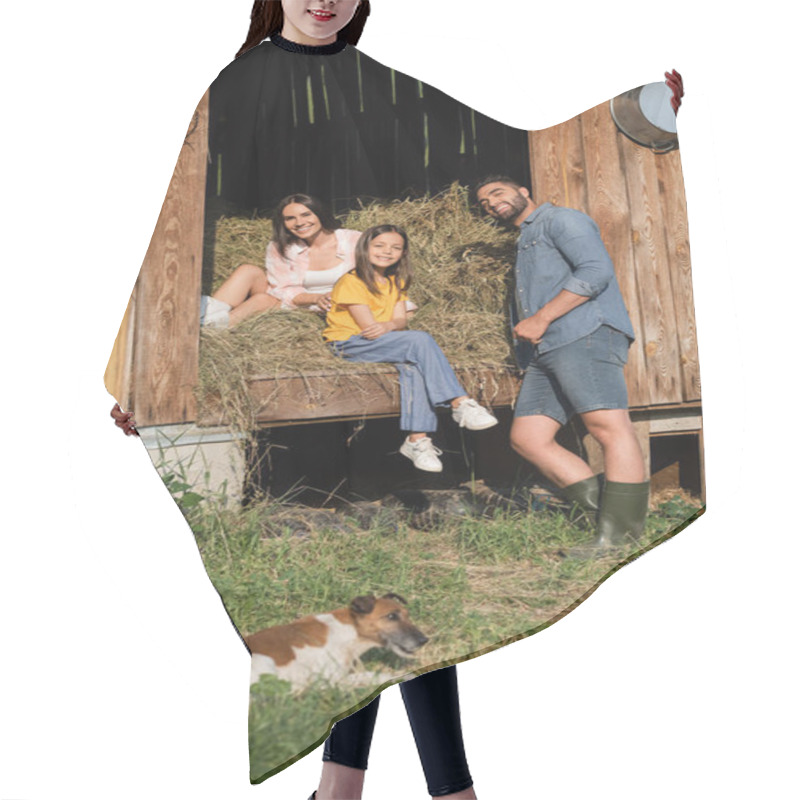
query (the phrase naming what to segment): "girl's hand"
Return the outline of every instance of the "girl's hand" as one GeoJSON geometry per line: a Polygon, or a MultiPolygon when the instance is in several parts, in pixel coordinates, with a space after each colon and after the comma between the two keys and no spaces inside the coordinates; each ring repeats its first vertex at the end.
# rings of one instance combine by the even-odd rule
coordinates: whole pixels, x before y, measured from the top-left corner
{"type": "Polygon", "coordinates": [[[371,340],[377,339],[384,334],[397,329],[393,322],[389,321],[390,322],[376,322],[361,330],[361,335],[365,338],[371,340]]]}
{"type": "Polygon", "coordinates": [[[115,420],[115,425],[120,428],[124,432],[126,436],[139,436],[134,417],[132,412],[123,412],[117,402],[110,412],[111,417],[115,420]]]}
{"type": "Polygon", "coordinates": [[[316,295],[317,299],[316,304],[321,310],[327,312],[332,308],[332,304],[331,293],[327,294],[320,294],[316,295]]]}

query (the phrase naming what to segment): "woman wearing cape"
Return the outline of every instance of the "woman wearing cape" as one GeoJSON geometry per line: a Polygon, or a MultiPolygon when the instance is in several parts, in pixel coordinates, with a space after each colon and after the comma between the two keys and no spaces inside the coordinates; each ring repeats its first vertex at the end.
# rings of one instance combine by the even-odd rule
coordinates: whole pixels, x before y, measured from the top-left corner
{"type": "MultiPolygon", "coordinates": [[[[537,176],[537,148],[546,149],[558,135],[566,142],[573,133],[552,135],[550,142],[530,144],[528,133],[495,122],[429,86],[391,70],[354,49],[369,10],[368,3],[283,0],[290,25],[276,25],[278,2],[255,2],[250,36],[239,56],[210,87],[203,263],[214,274],[225,219],[259,216],[291,192],[302,192],[322,198],[341,216],[367,210],[387,222],[413,204],[444,196],[452,186],[475,187],[487,176],[537,176]],[[304,34],[303,26],[330,26],[337,13],[353,19],[334,37],[304,34]],[[292,24],[295,12],[309,20],[292,24]]],[[[428,641],[432,635],[444,639],[444,621],[429,611],[431,604],[454,615],[448,646],[415,650],[413,672],[426,675],[404,685],[408,692],[431,681],[448,681],[418,704],[423,716],[434,698],[445,703],[433,717],[452,720],[450,732],[438,738],[461,752],[453,663],[542,629],[574,606],[622,564],[676,532],[703,510],[691,507],[644,534],[640,528],[627,547],[599,551],[595,568],[544,611],[540,596],[528,602],[526,612],[495,628],[480,621],[479,631],[464,634],[465,617],[480,617],[480,600],[461,608],[448,608],[436,592],[410,577],[407,566],[360,584],[349,579],[309,605],[299,607],[297,590],[277,600],[277,593],[294,579],[282,574],[271,597],[250,580],[252,565],[229,557],[223,570],[207,529],[187,512],[206,564],[234,624],[253,642],[258,634],[279,629],[284,638],[290,626],[333,614],[339,623],[361,612],[365,595],[373,606],[384,597],[412,595],[408,607],[428,641]]],[[[251,697],[251,779],[256,783],[287,766],[319,743],[331,722],[362,706],[387,685],[409,675],[409,667],[388,661],[395,673],[357,668],[356,672],[367,683],[346,692],[326,679],[285,690],[284,664],[323,645],[318,631],[281,652],[250,652],[271,661],[274,675],[254,682],[251,697]],[[328,709],[325,720],[313,719],[284,750],[265,749],[263,731],[268,730],[277,704],[292,710],[312,694],[328,709]]],[[[452,210],[415,207],[412,216],[423,226],[443,229],[445,216],[456,222],[445,237],[451,249],[444,257],[474,267],[472,252],[490,252],[511,271],[514,258],[496,241],[489,241],[494,224],[473,207],[452,210]],[[488,241],[475,240],[477,223],[484,227],[488,241]]],[[[501,492],[501,502],[523,532],[527,558],[538,514],[560,514],[579,541],[587,536],[581,518],[592,528],[594,509],[578,496],[568,498],[576,506],[553,510],[550,495],[532,494],[525,504],[501,492]]],[[[361,762],[327,760],[326,769],[352,770],[347,790],[325,773],[316,798],[359,796],[366,757],[361,762]]],[[[465,760],[460,779],[428,779],[431,796],[473,797],[465,760]]],[[[636,331],[649,324],[643,308],[629,308],[639,291],[619,278],[636,331]]],[[[432,558],[421,538],[411,533],[412,569],[425,570],[432,558]]],[[[375,546],[374,559],[387,559],[374,525],[357,538],[359,549],[375,546]]],[[[469,544],[450,577],[487,563],[469,544]]],[[[349,720],[363,727],[356,737],[368,741],[376,707],[374,703],[349,720]]],[[[315,531],[282,545],[311,557],[318,540],[315,531]]],[[[433,752],[424,729],[430,720],[415,728],[422,758],[433,752]]],[[[488,279],[477,268],[460,272],[465,286],[488,279]]],[[[318,538],[321,547],[334,535],[346,541],[350,533],[333,526],[318,538]]],[[[491,533],[495,521],[483,507],[476,526],[491,533]]],[[[507,447],[483,457],[486,462],[510,460],[512,451],[507,447]]],[[[564,556],[565,547],[551,541],[545,547],[555,561],[564,556]]],[[[147,419],[143,424],[138,403],[133,408],[142,429],[172,421],[147,419]]],[[[114,412],[125,432],[135,431],[130,415],[114,412]]],[[[646,348],[640,348],[636,370],[647,375],[646,348]]],[[[446,531],[461,545],[476,531],[446,531]]],[[[543,172],[535,191],[554,197],[543,172]]],[[[590,189],[571,202],[592,209],[590,189]]],[[[345,575],[354,567],[343,556],[333,567],[345,575]]],[[[426,530],[417,513],[410,515],[409,529],[426,530]]],[[[349,722],[337,723],[328,754],[349,722]]],[[[146,357],[146,340],[137,336],[137,358],[146,357]]],[[[620,244],[609,244],[617,271],[620,244]]],[[[498,533],[495,545],[499,550],[506,534],[498,533]]],[[[263,545],[270,548],[277,537],[269,535],[263,545]]],[[[227,331],[213,334],[219,339],[235,335],[227,331]]],[[[440,754],[432,762],[443,763],[450,759],[440,754]]],[[[128,408],[130,397],[115,395],[128,408]]],[[[667,215],[676,211],[666,200],[667,215]]],[[[320,560],[318,578],[325,581],[320,560]]]]}

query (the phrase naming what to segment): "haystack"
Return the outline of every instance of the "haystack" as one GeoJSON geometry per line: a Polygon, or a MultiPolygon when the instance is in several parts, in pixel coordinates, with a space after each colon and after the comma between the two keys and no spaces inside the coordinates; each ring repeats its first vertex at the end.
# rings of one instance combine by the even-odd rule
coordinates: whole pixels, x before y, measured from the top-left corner
{"type": "MultiPolygon", "coordinates": [[[[506,311],[511,268],[515,255],[515,234],[478,215],[470,205],[467,189],[457,184],[438,196],[366,205],[351,211],[341,220],[344,227],[362,231],[375,224],[390,223],[402,226],[409,234],[414,275],[410,296],[419,308],[409,327],[426,331],[436,339],[454,366],[464,369],[506,368],[514,364],[506,311]]],[[[294,377],[320,371],[338,375],[369,369],[371,365],[354,365],[333,356],[322,341],[323,318],[307,311],[280,311],[261,314],[230,330],[203,330],[201,334],[199,404],[212,397],[219,399],[235,419],[250,416],[246,394],[247,380],[257,376],[294,377]]],[[[217,288],[240,263],[262,264],[273,231],[270,220],[223,217],[217,221],[215,233],[213,288],[217,288]]],[[[375,371],[386,368],[374,364],[375,371]]]]}

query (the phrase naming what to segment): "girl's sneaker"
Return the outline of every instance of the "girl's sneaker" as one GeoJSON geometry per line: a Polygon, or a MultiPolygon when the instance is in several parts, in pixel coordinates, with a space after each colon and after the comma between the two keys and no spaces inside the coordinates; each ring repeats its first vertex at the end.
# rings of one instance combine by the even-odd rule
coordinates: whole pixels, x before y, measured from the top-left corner
{"type": "Polygon", "coordinates": [[[213,297],[205,295],[201,297],[201,311],[200,322],[201,326],[216,328],[227,328],[229,325],[229,318],[232,307],[228,304],[221,301],[213,297]]]}
{"type": "Polygon", "coordinates": [[[434,446],[432,441],[428,436],[412,442],[407,437],[400,449],[400,453],[410,459],[416,468],[428,472],[442,472],[443,466],[439,458],[442,454],[441,450],[434,446]]]}
{"type": "Polygon", "coordinates": [[[452,415],[453,419],[459,426],[475,431],[488,429],[498,424],[498,420],[486,409],[480,405],[473,398],[468,398],[461,401],[457,408],[453,408],[452,415]]]}

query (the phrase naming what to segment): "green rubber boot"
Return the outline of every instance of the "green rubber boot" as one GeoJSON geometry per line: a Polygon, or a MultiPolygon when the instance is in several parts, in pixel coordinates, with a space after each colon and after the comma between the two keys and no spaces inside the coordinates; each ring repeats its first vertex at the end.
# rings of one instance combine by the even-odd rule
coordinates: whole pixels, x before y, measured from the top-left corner
{"type": "Polygon", "coordinates": [[[594,540],[587,544],[571,548],[568,555],[572,558],[583,560],[611,555],[636,543],[642,534],[649,503],[649,481],[641,483],[623,483],[605,480],[598,517],[597,534],[594,540]]]}
{"type": "Polygon", "coordinates": [[[589,523],[593,529],[596,524],[596,515],[600,508],[601,489],[603,476],[598,474],[586,479],[572,484],[559,490],[562,495],[572,506],[571,522],[578,522],[582,519],[589,523]]]}

